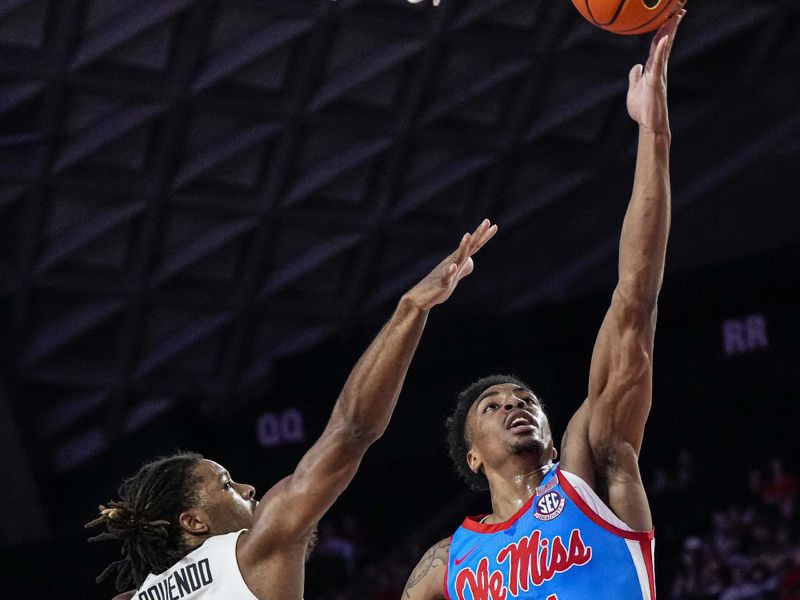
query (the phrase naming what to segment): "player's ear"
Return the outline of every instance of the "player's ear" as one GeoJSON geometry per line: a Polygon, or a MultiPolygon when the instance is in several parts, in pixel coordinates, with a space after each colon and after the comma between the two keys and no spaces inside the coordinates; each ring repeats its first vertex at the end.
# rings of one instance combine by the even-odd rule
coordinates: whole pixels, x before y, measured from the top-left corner
{"type": "Polygon", "coordinates": [[[182,529],[188,533],[195,535],[205,534],[209,532],[209,528],[208,515],[202,510],[192,508],[181,513],[179,517],[179,522],[182,529]]]}
{"type": "Polygon", "coordinates": [[[472,447],[467,453],[467,463],[470,469],[475,473],[480,472],[482,465],[482,460],[477,452],[472,447]]]}
{"type": "Polygon", "coordinates": [[[558,451],[554,445],[552,448],[552,456],[551,461],[554,462],[557,460],[558,456],[558,451]]]}

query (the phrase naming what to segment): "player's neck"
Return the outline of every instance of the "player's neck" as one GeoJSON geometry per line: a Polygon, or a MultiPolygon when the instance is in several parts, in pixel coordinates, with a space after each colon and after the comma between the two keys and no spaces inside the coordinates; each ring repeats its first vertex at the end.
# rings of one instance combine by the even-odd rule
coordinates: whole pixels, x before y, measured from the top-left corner
{"type": "Polygon", "coordinates": [[[487,469],[486,474],[489,481],[493,513],[485,522],[490,523],[499,523],[509,519],[535,494],[536,489],[552,466],[551,461],[541,465],[538,460],[532,461],[530,457],[519,456],[512,458],[495,469],[487,469]]]}
{"type": "Polygon", "coordinates": [[[184,556],[185,556],[202,546],[205,541],[211,537],[214,537],[210,534],[200,534],[196,535],[184,535],[184,556]]]}

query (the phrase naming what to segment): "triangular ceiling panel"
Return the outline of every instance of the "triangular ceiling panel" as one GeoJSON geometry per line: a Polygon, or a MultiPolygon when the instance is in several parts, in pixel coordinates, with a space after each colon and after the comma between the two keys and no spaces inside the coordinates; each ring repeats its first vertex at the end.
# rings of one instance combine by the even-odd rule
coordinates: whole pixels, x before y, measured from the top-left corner
{"type": "Polygon", "coordinates": [[[12,82],[0,85],[0,115],[16,108],[33,99],[45,89],[45,84],[42,82],[12,82]]]}
{"type": "Polygon", "coordinates": [[[106,117],[82,130],[64,144],[54,165],[55,172],[61,172],[76,165],[87,158],[95,158],[106,151],[112,143],[130,134],[135,134],[131,141],[136,142],[129,148],[127,156],[125,150],[128,146],[124,144],[122,148],[118,148],[118,152],[123,158],[118,160],[123,163],[139,164],[143,162],[141,155],[147,144],[149,134],[154,120],[163,115],[167,108],[165,104],[150,103],[150,104],[127,106],[110,114],[106,117]]]}
{"type": "Polygon", "coordinates": [[[178,310],[165,310],[155,310],[152,319],[142,338],[143,349],[142,356],[134,372],[134,378],[139,379],[152,376],[156,371],[169,365],[196,346],[209,343],[217,343],[218,335],[222,329],[232,321],[232,316],[225,314],[180,315],[179,322],[175,322],[175,316],[180,314],[178,310]]]}
{"type": "MultiPolygon", "coordinates": [[[[255,30],[246,35],[238,35],[216,55],[207,59],[202,71],[194,82],[193,91],[199,92],[209,88],[222,81],[236,80],[240,74],[255,65],[262,72],[270,65],[278,68],[279,72],[271,72],[267,82],[257,87],[275,88],[276,84],[283,78],[285,61],[288,58],[285,53],[286,46],[295,42],[309,31],[312,26],[309,21],[300,19],[287,19],[269,23],[259,30],[255,30]],[[278,53],[278,59],[269,58],[266,62],[258,63],[264,57],[271,57],[274,53],[278,53]]],[[[247,84],[253,84],[245,78],[247,84]]]]}
{"type": "Polygon", "coordinates": [[[244,237],[256,228],[258,222],[254,219],[231,219],[224,225],[217,223],[212,227],[200,220],[176,216],[171,222],[172,232],[168,232],[167,236],[173,235],[183,241],[168,250],[164,249],[164,259],[156,268],[151,280],[154,285],[158,285],[183,272],[189,272],[202,279],[223,282],[232,280],[238,267],[240,243],[244,237]],[[210,269],[206,274],[205,268],[210,269]]]}
{"type": "MultiPolygon", "coordinates": [[[[148,35],[151,30],[175,16],[192,4],[195,0],[159,0],[159,2],[147,1],[148,9],[144,10],[140,3],[120,3],[90,2],[92,8],[97,10],[90,10],[90,17],[85,23],[86,27],[74,57],[70,64],[71,69],[76,70],[82,68],[103,57],[111,54],[127,44],[131,44],[139,37],[148,35]]],[[[157,43],[150,49],[156,52],[153,56],[157,57],[164,54],[165,48],[157,43]]],[[[151,41],[160,39],[157,34],[151,41]]]]}
{"type": "MultiPolygon", "coordinates": [[[[628,70],[646,55],[650,37],[617,36],[590,26],[569,3],[526,0],[441,0],[440,6],[403,0],[228,0],[221,2],[190,0],[8,0],[0,3],[0,273],[11,384],[42,400],[20,408],[21,418],[55,432],[35,450],[63,469],[73,468],[109,449],[132,431],[146,430],[195,392],[215,415],[270,388],[276,358],[300,351],[358,323],[381,321],[403,292],[431,269],[484,216],[498,220],[501,233],[479,260],[481,276],[470,279],[470,293],[452,304],[453,314],[494,314],[560,298],[613,277],[615,248],[632,174],[635,128],[624,110],[628,70]]],[[[670,89],[675,190],[673,221],[695,234],[669,250],[679,268],[799,243],[789,183],[772,167],[798,165],[800,18],[796,1],[729,0],[722,11],[712,3],[691,3],[671,60],[670,89]],[[758,207],[782,217],[758,219],[741,192],[758,189],[758,207]],[[726,231],[713,233],[715,211],[726,211],[726,231]],[[745,239],[747,222],[758,234],[772,230],[767,241],[745,239]],[[716,238],[726,241],[705,253],[702,245],[716,238]]]]}
{"type": "Polygon", "coordinates": [[[30,49],[38,49],[44,42],[47,4],[46,0],[7,0],[0,8],[0,44],[5,44],[24,47],[30,49]]]}
{"type": "Polygon", "coordinates": [[[142,69],[147,71],[160,72],[167,67],[175,33],[174,29],[176,25],[172,20],[158,25],[146,31],[141,35],[108,54],[108,60],[112,63],[142,69]]]}
{"type": "Polygon", "coordinates": [[[63,210],[52,215],[51,222],[61,219],[68,220],[77,216],[81,221],[73,221],[72,226],[59,227],[48,240],[42,251],[36,269],[39,274],[57,266],[65,261],[84,266],[121,270],[128,256],[131,232],[129,227],[145,210],[146,206],[140,202],[126,203],[103,207],[86,214],[82,219],[79,215],[82,207],[70,206],[68,210],[63,210]]]}
{"type": "Polygon", "coordinates": [[[430,106],[423,118],[426,124],[444,116],[452,116],[466,123],[490,126],[496,124],[502,117],[501,112],[505,107],[508,97],[512,92],[514,79],[524,73],[530,65],[529,61],[517,59],[496,66],[489,71],[479,74],[472,74],[468,80],[442,87],[430,96],[430,106]]]}
{"type": "Polygon", "coordinates": [[[261,296],[268,296],[304,281],[310,273],[353,248],[360,240],[360,234],[344,234],[334,237],[324,235],[325,228],[321,227],[313,234],[308,229],[304,230],[296,229],[285,225],[276,245],[273,255],[275,262],[261,289],[261,296]]]}

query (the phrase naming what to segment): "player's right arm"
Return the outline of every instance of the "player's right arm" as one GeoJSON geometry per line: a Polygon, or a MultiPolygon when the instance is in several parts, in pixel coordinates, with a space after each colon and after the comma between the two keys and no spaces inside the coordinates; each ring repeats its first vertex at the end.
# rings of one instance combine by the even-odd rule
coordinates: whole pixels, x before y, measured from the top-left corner
{"type": "Polygon", "coordinates": [[[387,426],[411,360],[420,338],[430,309],[448,299],[460,280],[471,273],[474,267],[472,257],[494,234],[497,228],[486,219],[473,234],[465,234],[456,250],[448,256],[426,277],[403,296],[391,318],[354,367],[334,407],[328,423],[319,439],[304,456],[293,474],[280,482],[265,495],[257,509],[254,525],[242,538],[236,550],[243,572],[277,554],[304,553],[308,537],[314,526],[351,481],[368,447],[380,437],[387,426]]]}
{"type": "Polygon", "coordinates": [[[402,595],[402,600],[445,600],[444,590],[446,573],[451,539],[447,538],[433,545],[423,556],[409,577],[402,595]]]}
{"type": "Polygon", "coordinates": [[[666,249],[671,218],[669,155],[671,138],[667,106],[667,66],[673,39],[684,12],[680,11],[654,36],[647,64],[632,68],[627,101],[629,114],[639,125],[639,141],[633,190],[623,224],[619,253],[619,279],[593,349],[587,399],[571,420],[562,443],[562,467],[586,480],[605,500],[614,513],[635,530],[650,531],[652,520],[638,465],[645,426],[652,402],[653,351],[658,299],[664,272],[666,249]]]}

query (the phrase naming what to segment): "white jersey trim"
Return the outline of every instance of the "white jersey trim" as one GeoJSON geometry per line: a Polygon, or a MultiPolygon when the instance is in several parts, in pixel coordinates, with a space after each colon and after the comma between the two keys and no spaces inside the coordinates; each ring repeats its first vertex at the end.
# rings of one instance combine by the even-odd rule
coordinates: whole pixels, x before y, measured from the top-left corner
{"type": "Polygon", "coordinates": [[[634,532],[634,530],[617,517],[613,512],[599,497],[591,487],[583,479],[576,475],[561,469],[561,473],[567,478],[569,482],[584,501],[596,514],[612,525],[625,531],[634,532]]]}
{"type": "Polygon", "coordinates": [[[617,529],[624,536],[625,532],[638,536],[642,535],[649,538],[632,539],[625,536],[626,546],[629,552],[637,574],[637,578],[641,589],[643,600],[656,600],[654,585],[655,577],[653,563],[655,541],[651,532],[637,532],[625,523],[604,503],[590,486],[579,476],[561,469],[560,472],[588,509],[609,526],[617,529]]]}
{"type": "MultiPolygon", "coordinates": [[[[651,593],[648,570],[644,558],[644,549],[642,546],[643,542],[638,542],[634,540],[625,540],[625,541],[634,564],[644,600],[656,600],[651,593]]],[[[651,556],[653,556],[655,539],[649,541],[649,551],[651,556]]]]}

